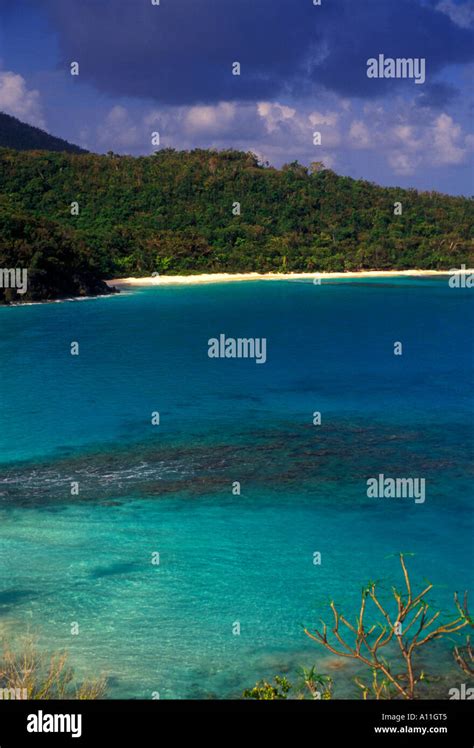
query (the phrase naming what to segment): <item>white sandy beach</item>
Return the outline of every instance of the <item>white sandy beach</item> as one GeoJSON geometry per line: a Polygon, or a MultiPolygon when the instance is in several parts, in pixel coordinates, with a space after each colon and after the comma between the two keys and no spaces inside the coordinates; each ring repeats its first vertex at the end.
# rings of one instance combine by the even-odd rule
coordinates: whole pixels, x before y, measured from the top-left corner
{"type": "MultiPolygon", "coordinates": [[[[183,275],[158,275],[146,277],[132,277],[109,280],[106,282],[112,286],[143,286],[166,285],[183,285],[245,281],[268,280],[329,279],[352,278],[377,278],[403,276],[411,276],[418,277],[423,276],[450,275],[450,271],[426,270],[411,269],[402,271],[365,271],[343,272],[307,272],[283,274],[279,273],[268,273],[262,274],[254,272],[250,273],[212,273],[182,276],[183,275]]],[[[474,272],[474,270],[465,270],[466,273],[474,272]]]]}

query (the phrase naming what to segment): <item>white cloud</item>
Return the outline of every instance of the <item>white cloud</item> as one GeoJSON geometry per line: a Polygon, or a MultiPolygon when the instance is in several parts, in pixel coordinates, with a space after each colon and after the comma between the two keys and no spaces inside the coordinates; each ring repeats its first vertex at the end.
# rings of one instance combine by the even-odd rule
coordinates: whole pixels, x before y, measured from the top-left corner
{"type": "MultiPolygon", "coordinates": [[[[463,162],[467,154],[467,149],[463,147],[466,139],[463,137],[461,127],[457,124],[455,124],[452,118],[446,114],[441,114],[436,120],[432,128],[433,134],[433,157],[434,163],[441,165],[458,164],[463,162]]],[[[469,139],[467,143],[469,146],[469,139]]]]}
{"type": "Polygon", "coordinates": [[[462,4],[457,4],[452,1],[454,0],[443,0],[436,5],[436,10],[440,11],[448,15],[453,22],[464,28],[470,28],[474,26],[474,4],[469,0],[468,0],[462,4]]]}
{"type": "Polygon", "coordinates": [[[339,114],[335,112],[330,111],[325,113],[316,111],[309,114],[309,118],[310,124],[314,126],[319,125],[324,125],[332,127],[336,126],[339,119],[339,114]]]}
{"type": "Polygon", "coordinates": [[[411,174],[419,165],[430,166],[444,166],[457,165],[465,162],[471,147],[471,136],[464,134],[460,125],[454,122],[453,118],[443,112],[426,126],[419,126],[407,124],[394,126],[389,133],[398,144],[399,150],[390,154],[389,163],[397,174],[411,174]]]}
{"type": "Polygon", "coordinates": [[[355,148],[362,149],[366,149],[371,147],[372,143],[370,132],[366,124],[361,120],[355,120],[350,124],[349,135],[350,142],[355,148]]]}
{"type": "Polygon", "coordinates": [[[420,118],[420,112],[415,108],[397,106],[393,109],[384,110],[380,105],[364,107],[364,117],[351,122],[348,132],[348,144],[357,149],[370,149],[378,152],[381,156],[386,158],[388,164],[395,174],[404,175],[411,175],[419,168],[440,167],[458,165],[466,162],[474,144],[474,136],[464,133],[461,125],[445,112],[435,116],[431,114],[420,118]]]}
{"type": "Polygon", "coordinates": [[[409,124],[400,124],[394,126],[388,133],[393,135],[394,139],[399,143],[400,147],[408,151],[417,151],[424,148],[424,142],[422,137],[418,137],[414,126],[409,124]]]}
{"type": "MultiPolygon", "coordinates": [[[[324,148],[333,148],[338,146],[341,141],[341,134],[338,126],[340,115],[338,112],[330,111],[325,112],[313,111],[305,119],[304,123],[301,122],[300,128],[308,129],[307,121],[312,129],[310,132],[311,140],[308,142],[312,142],[313,132],[321,132],[321,143],[324,148]]],[[[328,153],[326,157],[328,159],[332,158],[328,153]]]]}
{"type": "Polygon", "coordinates": [[[236,116],[237,109],[235,103],[226,102],[222,102],[214,106],[194,106],[189,109],[184,119],[185,129],[190,133],[198,134],[203,133],[217,135],[227,130],[234,120],[236,116]]]}
{"type": "Polygon", "coordinates": [[[266,129],[269,134],[279,129],[282,123],[295,117],[296,110],[287,106],[278,103],[266,102],[259,102],[257,105],[257,111],[259,116],[264,120],[266,129]]]}
{"type": "Polygon", "coordinates": [[[28,90],[25,79],[19,74],[8,71],[0,71],[0,110],[16,117],[32,125],[43,128],[45,127],[45,123],[42,113],[40,98],[40,93],[36,90],[28,90]]]}
{"type": "Polygon", "coordinates": [[[115,148],[130,148],[139,145],[143,139],[138,126],[132,121],[128,112],[123,106],[118,105],[113,107],[107,115],[103,126],[99,128],[98,137],[99,144],[108,144],[108,150],[115,148]]]}
{"type": "Polygon", "coordinates": [[[421,164],[421,157],[414,154],[410,154],[399,151],[395,151],[388,154],[388,163],[396,174],[401,175],[412,175],[421,164]]]}

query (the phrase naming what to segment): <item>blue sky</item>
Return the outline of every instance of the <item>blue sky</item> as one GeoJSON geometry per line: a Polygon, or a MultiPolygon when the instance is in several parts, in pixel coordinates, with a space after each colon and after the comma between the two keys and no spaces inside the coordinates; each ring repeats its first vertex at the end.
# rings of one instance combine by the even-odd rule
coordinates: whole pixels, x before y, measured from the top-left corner
{"type": "Polygon", "coordinates": [[[145,154],[153,152],[152,132],[160,132],[161,147],[187,148],[204,147],[249,149],[276,166],[295,159],[307,164],[318,159],[341,174],[376,182],[473,195],[473,135],[474,0],[321,0],[321,5],[313,5],[313,0],[160,0],[159,7],[146,0],[0,0],[0,109],[94,151],[145,154]],[[386,57],[426,58],[426,82],[420,86],[411,79],[368,79],[367,60],[380,54],[386,57]],[[79,61],[80,75],[70,76],[70,62],[79,61]],[[232,62],[241,62],[241,76],[232,75],[232,62]],[[321,132],[321,145],[314,145],[313,132],[321,132]]]}

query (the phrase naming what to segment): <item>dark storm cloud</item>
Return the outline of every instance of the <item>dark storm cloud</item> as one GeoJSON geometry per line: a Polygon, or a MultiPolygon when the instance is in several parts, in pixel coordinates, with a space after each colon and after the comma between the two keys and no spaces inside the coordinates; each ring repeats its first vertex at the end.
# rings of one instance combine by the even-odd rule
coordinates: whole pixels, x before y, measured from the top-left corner
{"type": "Polygon", "coordinates": [[[34,4],[46,10],[57,33],[63,65],[77,59],[81,66],[81,80],[89,82],[108,94],[144,97],[166,104],[212,103],[220,100],[267,99],[286,93],[299,96],[323,86],[341,95],[367,98],[393,92],[398,85],[413,88],[413,81],[373,80],[366,77],[366,60],[381,53],[388,57],[426,57],[428,81],[448,64],[469,62],[473,57],[473,32],[455,24],[447,15],[412,0],[322,0],[322,6],[313,6],[312,0],[163,0],[157,8],[147,0],[44,0],[34,4]],[[241,77],[230,75],[233,60],[242,63],[241,77]]]}
{"type": "MultiPolygon", "coordinates": [[[[430,7],[418,4],[417,0],[363,0],[359,2],[337,2],[339,24],[331,28],[331,53],[315,73],[322,78],[325,86],[343,95],[368,97],[377,94],[393,91],[394,80],[373,80],[366,77],[366,59],[382,53],[387,57],[426,58],[427,82],[432,84],[432,77],[448,64],[465,63],[473,59],[474,33],[470,30],[460,28],[446,15],[430,7]]],[[[412,87],[412,81],[396,81],[401,85],[412,87]]]]}

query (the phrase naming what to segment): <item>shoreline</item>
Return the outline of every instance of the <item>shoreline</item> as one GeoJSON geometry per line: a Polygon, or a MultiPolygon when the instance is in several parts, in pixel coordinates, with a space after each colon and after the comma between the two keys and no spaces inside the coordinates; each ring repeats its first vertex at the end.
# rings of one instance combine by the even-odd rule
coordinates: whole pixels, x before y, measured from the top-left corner
{"type": "Polygon", "coordinates": [[[413,278],[450,276],[464,274],[474,274],[474,268],[464,268],[452,270],[428,270],[412,269],[408,270],[354,271],[279,273],[270,272],[262,274],[257,272],[241,273],[213,273],[189,275],[162,275],[111,279],[104,281],[112,291],[112,293],[95,294],[90,296],[83,296],[22,302],[0,303],[0,308],[15,308],[43,304],[66,303],[117,297],[120,293],[121,289],[158,286],[184,286],[233,282],[257,281],[321,280],[380,278],[413,277],[413,278]],[[118,292],[113,293],[114,286],[118,292]]]}
{"type": "MultiPolygon", "coordinates": [[[[375,278],[408,277],[447,276],[451,275],[452,271],[444,270],[425,270],[411,269],[409,270],[357,271],[281,273],[270,272],[261,274],[256,272],[242,273],[209,273],[184,276],[180,275],[159,275],[143,277],[130,277],[107,280],[106,283],[115,286],[135,286],[139,287],[173,285],[193,285],[197,284],[269,280],[288,280],[319,279],[324,280],[350,278],[375,278]]],[[[474,270],[467,269],[459,272],[474,272],[474,270]]]]}

